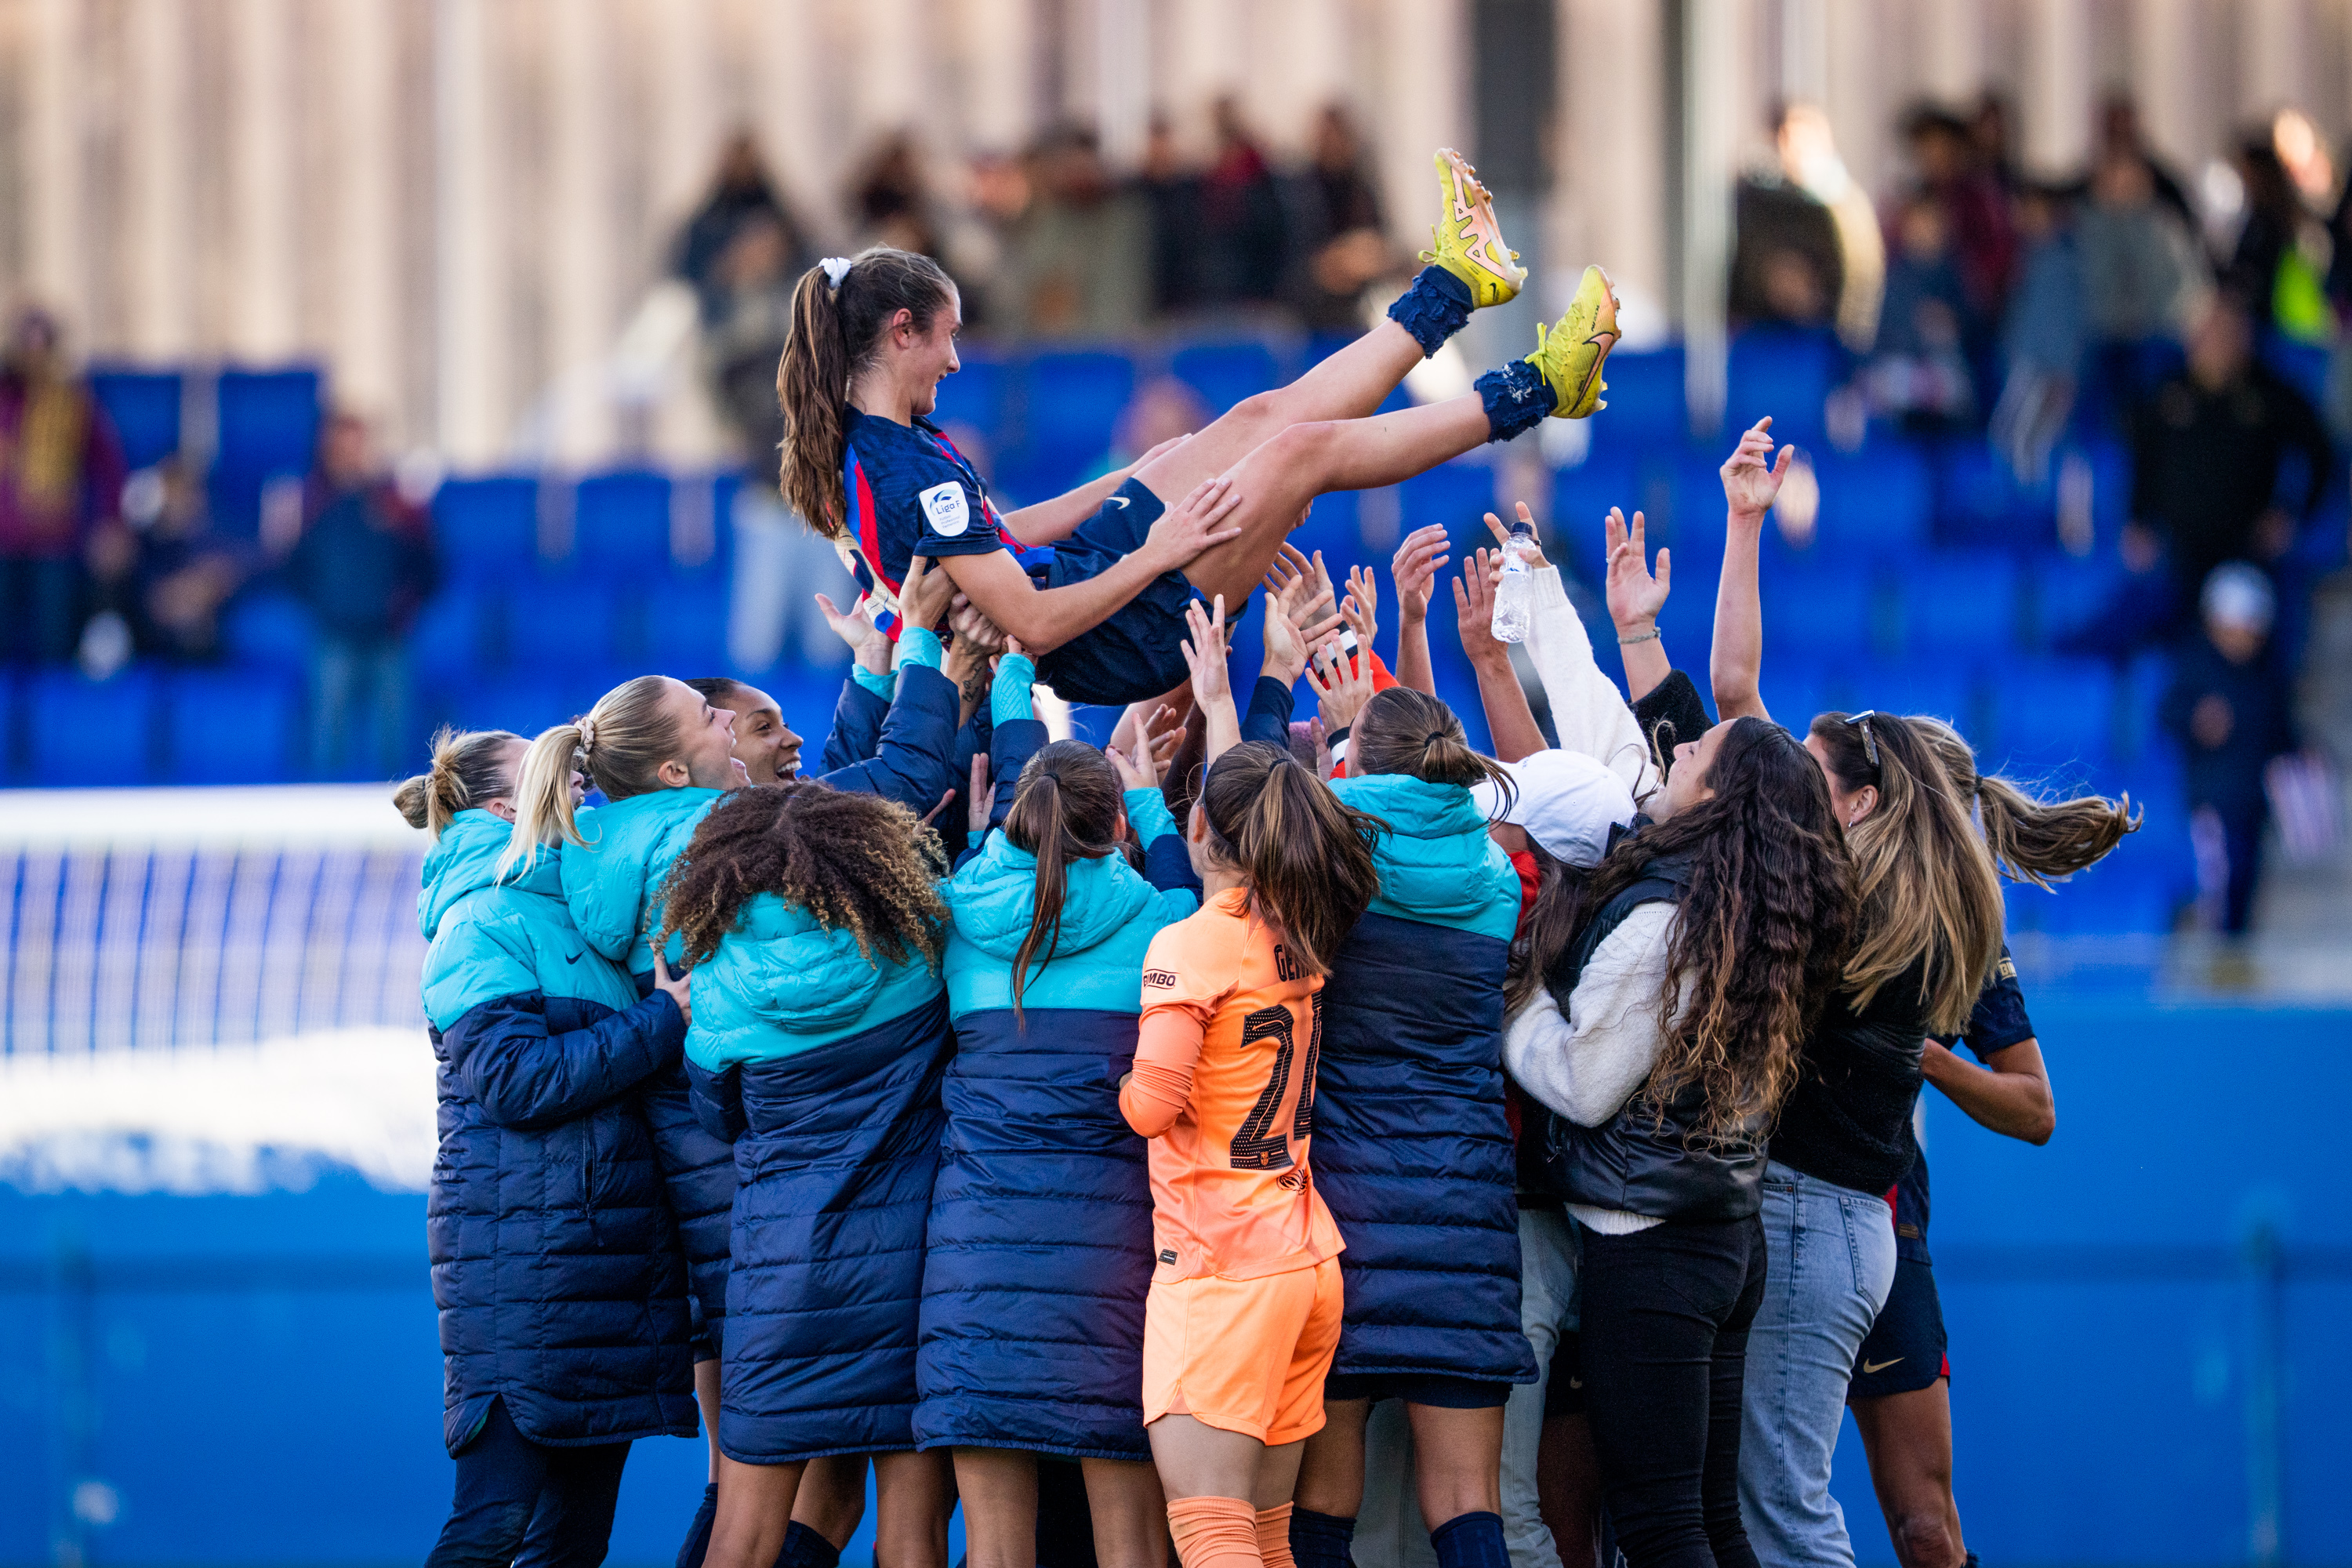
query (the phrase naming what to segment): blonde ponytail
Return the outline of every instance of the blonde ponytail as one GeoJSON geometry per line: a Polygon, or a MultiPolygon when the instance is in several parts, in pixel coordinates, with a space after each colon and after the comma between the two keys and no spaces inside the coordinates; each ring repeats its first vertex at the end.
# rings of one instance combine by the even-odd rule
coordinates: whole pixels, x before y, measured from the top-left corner
{"type": "Polygon", "coordinates": [[[393,803],[412,827],[428,831],[436,841],[458,814],[509,792],[514,783],[503,765],[502,753],[508,745],[522,742],[520,736],[506,731],[462,731],[445,725],[432,737],[432,760],[428,772],[409,778],[395,787],[393,803]]]}
{"type": "Polygon", "coordinates": [[[680,738],[676,723],[662,711],[662,701],[672,687],[689,690],[666,676],[642,676],[605,692],[584,716],[545,731],[532,742],[523,762],[517,788],[513,838],[496,868],[500,880],[541,844],[584,843],[575,825],[572,789],[572,773],[581,771],[610,800],[625,799],[659,787],[658,769],[677,756],[680,738]]]}
{"type": "Polygon", "coordinates": [[[2124,836],[2140,828],[2145,812],[2135,811],[2127,795],[2114,802],[2096,795],[2050,800],[2000,775],[1979,775],[1972,749],[1956,729],[1938,720],[1918,717],[1909,721],[1922,731],[1962,795],[1972,796],[1982,837],[2003,876],[2048,889],[2052,879],[2066,877],[2095,863],[2116,847],[2124,836]]]}
{"type": "Polygon", "coordinates": [[[525,754],[515,792],[516,814],[509,843],[495,867],[494,879],[501,883],[541,846],[563,842],[583,843],[575,824],[572,775],[583,766],[581,756],[582,728],[577,722],[554,725],[533,740],[525,754]]]}

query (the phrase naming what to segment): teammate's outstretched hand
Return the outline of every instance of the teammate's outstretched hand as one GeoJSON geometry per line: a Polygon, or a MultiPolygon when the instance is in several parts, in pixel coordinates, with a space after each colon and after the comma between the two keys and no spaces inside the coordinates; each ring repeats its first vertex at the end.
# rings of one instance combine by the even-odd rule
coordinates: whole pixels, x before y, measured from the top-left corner
{"type": "Polygon", "coordinates": [[[1341,606],[1341,616],[1356,632],[1364,651],[1370,651],[1378,627],[1377,612],[1379,595],[1376,574],[1370,568],[1350,566],[1348,573],[1349,593],[1341,606]]]}
{"type": "Polygon", "coordinates": [[[1181,735],[1181,725],[1176,722],[1171,707],[1161,703],[1135,730],[1134,739],[1129,748],[1115,744],[1106,747],[1106,753],[1120,778],[1122,790],[1160,787],[1165,766],[1181,735]]]}
{"type": "Polygon", "coordinates": [[[957,591],[949,573],[937,567],[930,559],[919,555],[911,557],[908,574],[898,595],[904,624],[909,626],[919,626],[937,631],[946,616],[957,591]]]}
{"type": "Polygon", "coordinates": [[[1179,645],[1190,668],[1196,709],[1203,715],[1205,725],[1204,760],[1213,763],[1223,752],[1239,741],[1239,721],[1231,689],[1226,663],[1226,633],[1224,602],[1221,594],[1213,601],[1213,609],[1205,613],[1197,598],[1187,604],[1186,612],[1190,637],[1179,645]]]}
{"type": "Polygon", "coordinates": [[[988,831],[992,813],[992,800],[988,754],[982,751],[973,755],[970,772],[966,826],[974,844],[988,831]]]}
{"type": "Polygon", "coordinates": [[[1775,461],[1770,433],[1771,418],[1768,415],[1743,434],[1737,447],[1719,470],[1731,521],[1759,523],[1773,503],[1794,455],[1794,447],[1781,447],[1775,461]]]}
{"type": "Polygon", "coordinates": [[[1416,530],[1403,540],[1392,557],[1391,573],[1396,588],[1401,623],[1410,626],[1425,620],[1435,576],[1448,563],[1449,541],[1444,526],[1432,523],[1416,530]]]}
{"type": "MultiPolygon", "coordinates": [[[[1533,542],[1533,552],[1528,562],[1530,571],[1541,571],[1549,564],[1540,546],[1540,535],[1528,504],[1522,501],[1515,504],[1515,513],[1518,520],[1528,524],[1530,531],[1528,537],[1533,542]]],[[[1499,546],[1510,537],[1510,530],[1495,513],[1487,512],[1483,519],[1498,543],[1495,558],[1497,572],[1501,559],[1499,546]]]]}
{"type": "Polygon", "coordinates": [[[656,950],[654,954],[656,989],[669,995],[687,1024],[691,1026],[690,973],[684,972],[672,974],[661,952],[656,950]]]}
{"type": "Polygon", "coordinates": [[[1495,663],[1508,664],[1508,646],[1495,639],[1491,627],[1495,583],[1500,569],[1493,554],[1482,548],[1465,558],[1451,585],[1457,611],[1457,631],[1465,655],[1474,667],[1495,663]]]}
{"type": "Polygon", "coordinates": [[[1356,657],[1349,657],[1336,644],[1327,644],[1318,650],[1305,677],[1318,700],[1318,714],[1328,735],[1351,725],[1373,694],[1369,642],[1361,645],[1356,657]]]}
{"type": "Polygon", "coordinates": [[[1146,547],[1158,552],[1163,570],[1181,570],[1212,547],[1239,536],[1242,529],[1225,524],[1243,501],[1230,476],[1219,475],[1204,480],[1177,504],[1165,510],[1148,532],[1146,547]]]}
{"type": "Polygon", "coordinates": [[[818,592],[814,597],[830,629],[849,647],[857,664],[874,673],[888,673],[892,648],[887,636],[872,623],[872,601],[863,594],[848,611],[840,610],[827,595],[818,592]]]}
{"type": "Polygon", "coordinates": [[[1604,595],[1612,620],[1620,637],[1646,632],[1654,626],[1671,593],[1671,552],[1663,546],[1656,553],[1654,578],[1647,563],[1644,514],[1637,510],[1629,528],[1620,509],[1611,508],[1604,523],[1607,561],[1604,595]]]}

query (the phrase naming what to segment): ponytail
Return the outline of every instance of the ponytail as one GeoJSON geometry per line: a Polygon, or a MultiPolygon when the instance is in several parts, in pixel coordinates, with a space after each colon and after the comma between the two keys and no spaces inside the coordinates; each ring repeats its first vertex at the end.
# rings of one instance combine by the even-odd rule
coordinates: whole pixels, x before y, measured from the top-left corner
{"type": "Polygon", "coordinates": [[[1011,844],[1036,857],[1034,907],[1029,929],[1013,960],[1013,996],[1016,1024],[1022,1023],[1024,993],[1033,963],[1041,967],[1054,956],[1061,932],[1070,861],[1104,858],[1118,851],[1117,829],[1123,798],[1117,773],[1103,753],[1081,741],[1061,741],[1041,749],[1024,767],[1003,830],[1011,844]]]}
{"type": "Polygon", "coordinates": [[[1981,836],[2003,876],[2047,889],[2051,879],[2068,876],[2097,862],[2142,825],[2145,811],[2135,811],[2127,795],[2115,802],[2095,795],[2050,801],[2004,777],[1979,775],[1972,749],[1954,728],[1936,719],[1912,718],[1945,766],[1957,791],[1974,799],[1981,836]]]}
{"type": "Polygon", "coordinates": [[[502,763],[505,747],[521,742],[521,737],[506,731],[463,731],[445,725],[433,735],[429,772],[407,779],[394,790],[394,804],[412,827],[427,831],[437,840],[458,813],[510,792],[515,783],[502,763]]]}
{"type": "Polygon", "coordinates": [[[623,799],[657,788],[659,766],[675,757],[679,738],[675,721],[662,711],[662,700],[677,683],[661,676],[643,676],[625,682],[602,696],[586,715],[541,732],[525,754],[515,793],[517,814],[509,843],[494,873],[501,881],[540,845],[584,844],[575,824],[572,781],[574,772],[583,773],[610,800],[623,799]]]}
{"type": "Polygon", "coordinates": [[[809,268],[794,289],[792,323],[777,371],[777,391],[784,426],[779,488],[785,500],[814,531],[828,538],[840,538],[845,526],[844,410],[853,375],[875,361],[883,335],[900,310],[908,310],[917,331],[928,331],[937,312],[951,297],[953,283],[932,258],[887,247],[872,247],[843,266],[838,258],[809,268]]]}
{"type": "Polygon", "coordinates": [[[1348,806],[1285,749],[1262,742],[1243,742],[1225,751],[1208,770],[1198,799],[1218,855],[1247,876],[1252,910],[1285,934],[1292,956],[1307,974],[1323,973],[1379,889],[1371,846],[1388,824],[1348,806]]]}
{"type": "Polygon", "coordinates": [[[1352,771],[1358,774],[1401,773],[1432,783],[1472,786],[1486,782],[1495,787],[1498,812],[1507,815],[1516,797],[1516,784],[1508,769],[1471,749],[1458,716],[1440,699],[1399,684],[1380,691],[1370,701],[1355,722],[1352,771]]]}

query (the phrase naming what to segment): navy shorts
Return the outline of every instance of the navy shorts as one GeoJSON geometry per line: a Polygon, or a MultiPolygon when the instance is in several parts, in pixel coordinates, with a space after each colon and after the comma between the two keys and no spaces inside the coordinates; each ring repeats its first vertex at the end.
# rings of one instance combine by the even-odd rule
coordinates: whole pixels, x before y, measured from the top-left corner
{"type": "Polygon", "coordinates": [[[1914,1392],[1949,1375],[1946,1330],[1931,1264],[1912,1258],[1898,1258],[1894,1281],[1886,1301],[1862,1345],[1849,1388],[1849,1401],[1914,1392]]]}
{"type": "Polygon", "coordinates": [[[1508,1383],[1435,1373],[1332,1373],[1327,1377],[1325,1394],[1326,1401],[1368,1399],[1376,1403],[1387,1399],[1401,1399],[1411,1404],[1445,1409],[1486,1409],[1501,1407],[1507,1403],[1513,1385],[1508,1383]]]}
{"type": "MultiPolygon", "coordinates": [[[[1164,573],[1100,625],[1045,656],[1039,664],[1038,678],[1068,702],[1118,706],[1164,695],[1191,679],[1181,647],[1188,634],[1183,611],[1195,594],[1182,572],[1164,573]]],[[[1142,545],[1150,528],[1164,511],[1164,503],[1138,479],[1129,479],[1073,534],[1055,544],[1043,585],[1048,589],[1092,580],[1142,545]]],[[[1238,617],[1238,607],[1229,606],[1229,616],[1238,617]]]]}

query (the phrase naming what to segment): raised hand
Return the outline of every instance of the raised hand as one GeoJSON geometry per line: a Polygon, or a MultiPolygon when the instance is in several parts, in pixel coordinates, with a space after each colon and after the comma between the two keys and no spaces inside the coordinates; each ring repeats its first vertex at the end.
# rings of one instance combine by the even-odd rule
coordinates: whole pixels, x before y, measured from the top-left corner
{"type": "Polygon", "coordinates": [[[673,974],[669,970],[663,953],[657,950],[654,953],[656,989],[670,995],[684,1020],[690,1027],[692,1017],[690,996],[690,974],[683,972],[673,974]]]}
{"type": "Polygon", "coordinates": [[[1242,501],[1230,476],[1219,475],[1204,480],[1177,504],[1165,510],[1150,530],[1145,547],[1159,553],[1164,570],[1181,570],[1213,546],[1239,536],[1242,531],[1238,526],[1224,526],[1242,501]]]}
{"type": "Polygon", "coordinates": [[[1499,576],[1499,554],[1481,549],[1464,560],[1459,574],[1451,583],[1457,613],[1457,628],[1464,652],[1474,666],[1497,662],[1508,666],[1507,646],[1493,637],[1491,627],[1495,583],[1499,576]]]}
{"type": "MultiPolygon", "coordinates": [[[[1523,501],[1515,503],[1515,513],[1518,520],[1528,525],[1533,552],[1528,560],[1530,571],[1540,571],[1549,564],[1541,549],[1539,531],[1536,529],[1531,509],[1523,501]]],[[[1496,539],[1498,548],[1496,559],[1499,563],[1499,546],[1510,537],[1510,530],[1495,513],[1487,512],[1483,520],[1496,539]]]]}
{"type": "Polygon", "coordinates": [[[1182,726],[1174,721],[1173,709],[1162,703],[1138,726],[1130,747],[1108,746],[1105,752],[1121,779],[1122,789],[1159,788],[1166,765],[1181,736],[1182,726]]]}
{"type": "Polygon", "coordinates": [[[1619,508],[1612,508],[1604,522],[1607,555],[1605,597],[1611,618],[1621,637],[1650,630],[1669,596],[1671,583],[1671,552],[1663,546],[1657,552],[1654,578],[1647,563],[1644,513],[1636,510],[1629,529],[1619,508]]]}
{"type": "Polygon", "coordinates": [[[959,645],[968,644],[981,656],[989,657],[1006,651],[1010,639],[983,612],[959,593],[952,603],[949,622],[959,645]]]}
{"type": "Polygon", "coordinates": [[[1794,455],[1794,447],[1781,447],[1775,461],[1770,430],[1771,419],[1768,415],[1743,434],[1735,450],[1719,470],[1731,521],[1757,524],[1772,505],[1794,455]]]}
{"type": "Polygon", "coordinates": [[[1401,621],[1407,626],[1424,621],[1436,574],[1448,564],[1449,540],[1444,525],[1433,524],[1415,530],[1401,542],[1391,560],[1391,574],[1395,584],[1401,621]]]}
{"type": "Polygon", "coordinates": [[[1349,593],[1341,606],[1341,616],[1356,632],[1364,649],[1369,653],[1378,626],[1376,616],[1379,595],[1376,574],[1371,569],[1350,566],[1348,575],[1349,593]]]}
{"type": "Polygon", "coordinates": [[[1226,662],[1226,627],[1223,595],[1216,595],[1212,611],[1204,612],[1197,597],[1186,605],[1189,637],[1179,645],[1190,669],[1196,710],[1202,713],[1205,727],[1204,760],[1212,763],[1240,738],[1239,720],[1232,695],[1226,662]]]}
{"type": "Polygon", "coordinates": [[[988,755],[982,752],[975,753],[971,764],[967,806],[967,825],[969,834],[975,842],[988,831],[993,805],[988,755]]]}
{"type": "Polygon", "coordinates": [[[1351,725],[1374,693],[1368,642],[1355,658],[1349,658],[1335,644],[1327,644],[1318,649],[1307,672],[1306,680],[1318,698],[1319,718],[1328,735],[1351,725]]]}
{"type": "Polygon", "coordinates": [[[917,554],[910,561],[908,574],[899,591],[898,599],[905,626],[938,629],[957,592],[951,577],[929,559],[917,554]]]}
{"type": "Polygon", "coordinates": [[[888,637],[872,623],[872,600],[863,594],[848,611],[840,610],[827,595],[820,592],[813,595],[830,629],[849,647],[857,664],[872,672],[887,673],[890,665],[891,647],[888,637]]]}

